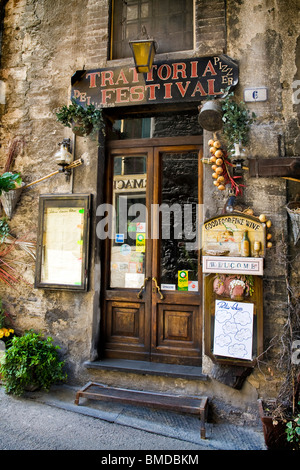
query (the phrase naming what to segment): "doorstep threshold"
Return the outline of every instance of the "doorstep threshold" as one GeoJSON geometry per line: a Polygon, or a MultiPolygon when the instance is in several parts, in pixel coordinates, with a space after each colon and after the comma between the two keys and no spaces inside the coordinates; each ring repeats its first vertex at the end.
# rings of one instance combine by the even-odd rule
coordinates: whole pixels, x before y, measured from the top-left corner
{"type": "Polygon", "coordinates": [[[84,366],[88,369],[92,369],[121,372],[152,375],[157,375],[167,377],[190,379],[204,381],[208,380],[208,376],[202,373],[202,368],[197,366],[191,366],[172,364],[157,363],[145,361],[118,359],[102,359],[104,360],[90,361],[85,361],[84,366]]]}

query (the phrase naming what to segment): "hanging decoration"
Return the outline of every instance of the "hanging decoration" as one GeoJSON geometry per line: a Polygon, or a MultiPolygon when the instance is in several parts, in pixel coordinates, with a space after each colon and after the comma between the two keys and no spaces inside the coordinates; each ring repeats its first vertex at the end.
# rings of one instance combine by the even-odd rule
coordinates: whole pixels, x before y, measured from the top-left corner
{"type": "Polygon", "coordinates": [[[208,161],[205,158],[204,161],[210,164],[213,171],[212,176],[214,181],[214,185],[221,191],[225,190],[227,185],[230,185],[231,189],[235,196],[242,195],[242,188],[246,185],[240,184],[241,175],[232,176],[230,169],[234,166],[229,160],[227,151],[223,149],[220,140],[218,140],[216,134],[214,134],[214,139],[211,139],[208,141],[209,149],[211,155],[208,161]]]}

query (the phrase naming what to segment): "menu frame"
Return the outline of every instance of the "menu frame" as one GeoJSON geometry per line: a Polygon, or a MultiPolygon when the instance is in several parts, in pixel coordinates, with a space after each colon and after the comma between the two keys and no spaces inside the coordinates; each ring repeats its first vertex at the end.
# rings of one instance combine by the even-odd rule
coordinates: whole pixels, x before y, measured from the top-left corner
{"type": "MultiPolygon", "coordinates": [[[[88,291],[89,255],[90,221],[90,215],[92,194],[43,194],[39,198],[38,233],[36,255],[35,284],[35,288],[39,288],[55,290],[84,291],[88,291]],[[80,222],[82,226],[80,230],[80,238],[77,242],[80,246],[80,257],[76,260],[78,272],[76,282],[71,281],[69,282],[60,281],[60,277],[65,279],[62,272],[54,281],[49,275],[48,279],[44,276],[46,259],[45,255],[47,244],[47,229],[45,226],[47,219],[47,212],[50,208],[52,212],[52,223],[55,222],[55,209],[57,209],[58,219],[57,217],[58,228],[57,233],[64,236],[66,240],[70,239],[76,249],[74,238],[74,231],[68,225],[68,209],[70,210],[70,224],[72,224],[71,218],[77,210],[80,211],[80,222]],[[64,211],[64,222],[62,226],[60,217],[64,211]]],[[[48,267],[55,271],[55,262],[57,265],[57,256],[54,256],[51,262],[51,257],[47,257],[48,267]],[[53,267],[51,265],[53,260],[53,267]]],[[[72,272],[72,266],[66,265],[66,272],[72,272]]],[[[55,240],[52,233],[52,245],[55,240]]],[[[68,256],[61,258],[66,261],[68,256]]],[[[61,250],[62,255],[65,253],[61,250]]],[[[64,244],[60,243],[61,247],[64,244]]]]}

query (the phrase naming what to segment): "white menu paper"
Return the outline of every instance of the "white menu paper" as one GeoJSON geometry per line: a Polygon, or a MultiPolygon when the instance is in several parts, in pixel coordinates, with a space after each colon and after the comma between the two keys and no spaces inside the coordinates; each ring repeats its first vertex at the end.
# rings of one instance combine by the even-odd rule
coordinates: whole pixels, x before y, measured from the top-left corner
{"type": "Polygon", "coordinates": [[[216,300],[215,307],[214,341],[213,353],[216,355],[235,358],[239,359],[252,360],[253,319],[254,304],[250,303],[241,303],[232,301],[216,300]]]}

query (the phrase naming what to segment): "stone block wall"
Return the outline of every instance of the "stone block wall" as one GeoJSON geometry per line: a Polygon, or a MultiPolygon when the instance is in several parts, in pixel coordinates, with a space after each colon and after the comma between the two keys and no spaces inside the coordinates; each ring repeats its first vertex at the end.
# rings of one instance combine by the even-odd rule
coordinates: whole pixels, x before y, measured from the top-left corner
{"type": "Polygon", "coordinates": [[[224,0],[196,0],[195,5],[195,28],[196,46],[197,54],[201,56],[218,55],[226,52],[226,9],[224,0]]]}

